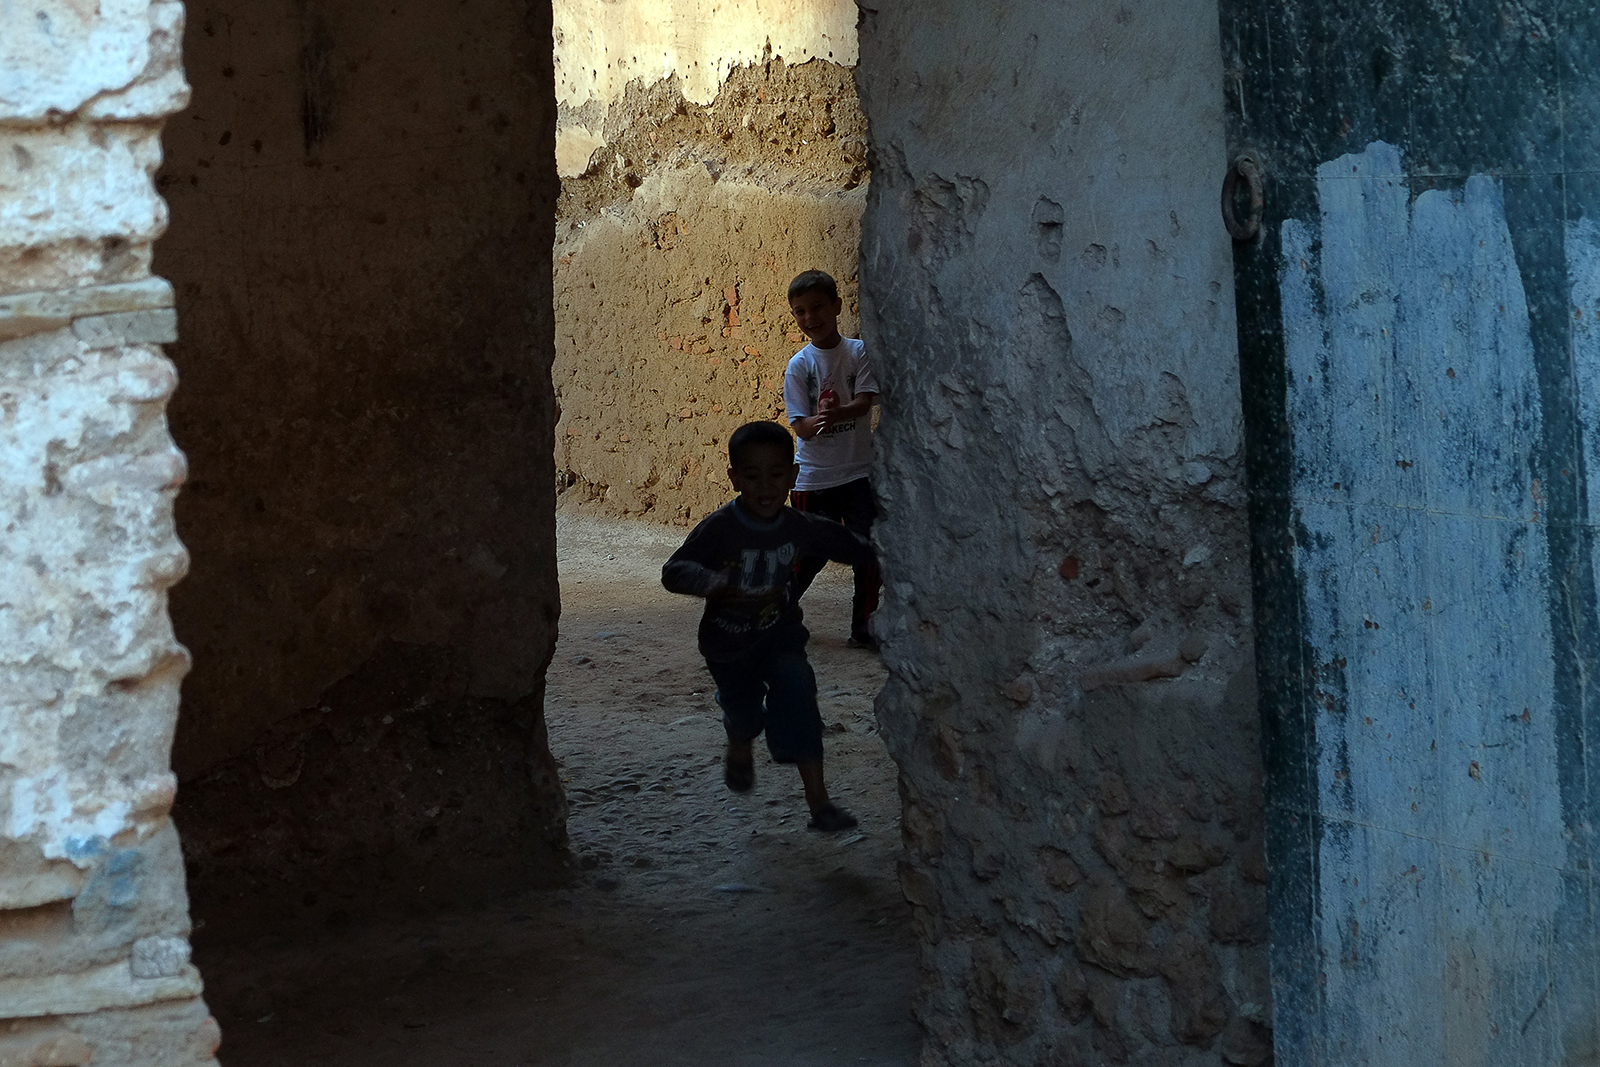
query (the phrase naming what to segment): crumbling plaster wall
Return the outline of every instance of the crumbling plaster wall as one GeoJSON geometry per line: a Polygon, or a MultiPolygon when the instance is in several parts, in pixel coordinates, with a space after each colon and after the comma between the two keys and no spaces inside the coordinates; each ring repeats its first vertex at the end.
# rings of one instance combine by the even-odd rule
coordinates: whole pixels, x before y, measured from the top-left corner
{"type": "Polygon", "coordinates": [[[794,274],[813,267],[829,270],[841,281],[845,333],[857,331],[856,252],[866,189],[866,131],[853,88],[856,6],[835,0],[778,3],[750,0],[709,5],[678,0],[562,0],[556,4],[558,159],[563,175],[554,266],[557,331],[554,377],[559,402],[556,461],[561,507],[689,523],[727,500],[725,437],[743,421],[782,417],[781,378],[789,356],[805,343],[788,315],[785,287],[794,274]]]}
{"type": "Polygon", "coordinates": [[[863,326],[885,384],[877,489],[887,596],[879,624],[891,677],[878,705],[884,734],[903,771],[906,890],[923,943],[924,976],[917,1011],[928,1032],[924,1064],[1263,1064],[1271,1057],[1265,890],[1240,407],[1228,242],[1216,196],[1224,170],[1219,33],[1214,5],[1157,0],[988,6],[936,0],[863,12],[859,80],[876,156],[861,249],[863,326]]]}
{"type": "Polygon", "coordinates": [[[539,872],[564,834],[564,807],[542,728],[543,673],[556,636],[549,261],[555,194],[550,7],[521,0],[269,3],[204,0],[190,5],[185,50],[194,103],[169,125],[159,179],[174,218],[156,257],[174,284],[184,338],[170,350],[185,383],[172,404],[173,431],[193,470],[176,512],[194,569],[172,600],[177,634],[194,652],[174,759],[185,786],[178,807],[199,915],[220,899],[335,916],[374,894],[456,898],[539,872]]]}
{"type": "Polygon", "coordinates": [[[164,408],[177,378],[159,346],[175,337],[172,287],[150,274],[151,248],[168,215],[152,184],[163,120],[183,106],[188,94],[180,64],[181,4],[132,1],[99,7],[53,3],[0,6],[0,1063],[172,1067],[213,1063],[219,1034],[200,997],[200,976],[189,960],[189,922],[181,856],[169,814],[176,784],[168,766],[180,684],[189,662],[167,619],[167,589],[185,573],[188,559],[173,530],[173,499],[186,467],[167,430],[164,408]]]}
{"type": "Polygon", "coordinates": [[[702,106],[712,103],[728,76],[741,66],[764,62],[777,54],[793,65],[818,58],[853,68],[857,54],[855,4],[838,0],[585,0],[560,0],[555,4],[556,96],[563,113],[557,136],[557,155],[563,177],[583,171],[593,150],[608,142],[604,127],[611,108],[624,98],[632,82],[647,86],[676,77],[684,99],[702,106]]]}

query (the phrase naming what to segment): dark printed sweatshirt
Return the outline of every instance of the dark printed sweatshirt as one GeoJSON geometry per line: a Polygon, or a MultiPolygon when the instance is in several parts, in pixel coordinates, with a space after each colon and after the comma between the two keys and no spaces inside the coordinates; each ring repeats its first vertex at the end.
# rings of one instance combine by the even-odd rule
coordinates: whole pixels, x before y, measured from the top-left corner
{"type": "Polygon", "coordinates": [[[720,573],[729,576],[728,592],[706,602],[699,628],[699,649],[708,661],[724,662],[739,658],[782,624],[797,624],[800,619],[795,565],[801,557],[823,558],[851,564],[870,562],[874,553],[869,544],[837,522],[783,507],[774,519],[765,523],[747,514],[733,501],[704,518],[662,568],[662,584],[671,592],[704,597],[717,583],[720,573]]]}

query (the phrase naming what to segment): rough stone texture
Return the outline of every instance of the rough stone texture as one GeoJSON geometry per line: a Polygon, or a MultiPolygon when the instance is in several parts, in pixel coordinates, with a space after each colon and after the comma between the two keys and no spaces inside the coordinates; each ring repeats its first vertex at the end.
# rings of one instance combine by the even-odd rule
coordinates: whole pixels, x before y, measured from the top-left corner
{"type": "Polygon", "coordinates": [[[818,266],[841,281],[844,333],[857,331],[855,261],[866,174],[866,132],[848,69],[820,59],[793,66],[775,56],[765,63],[736,67],[709,106],[686,101],[676,77],[645,87],[638,82],[608,110],[604,141],[581,176],[565,179],[558,216],[555,272],[557,333],[554,375],[560,408],[555,450],[562,507],[688,523],[727,501],[725,437],[743,421],[782,417],[782,376],[789,357],[806,342],[787,313],[786,286],[796,272],[818,266]]]}
{"type": "Polygon", "coordinates": [[[902,880],[924,942],[925,979],[916,1010],[929,1034],[923,1063],[1208,1064],[1262,1061],[1260,1028],[1270,1024],[1261,908],[1263,864],[1238,383],[1228,242],[1217,214],[1216,189],[1223,175],[1220,54],[1214,6],[1154,2],[1012,5],[1003,10],[944,1],[863,12],[859,82],[876,153],[861,253],[863,324],[886,383],[878,481],[887,600],[879,621],[891,677],[878,705],[885,736],[901,765],[907,857],[902,880]]]}
{"type": "Polygon", "coordinates": [[[37,126],[75,116],[93,121],[131,120],[141,124],[174,113],[185,105],[189,93],[179,53],[184,7],[174,0],[120,0],[95,6],[67,3],[8,5],[0,13],[0,120],[37,126]]]}
{"type": "Polygon", "coordinates": [[[217,1039],[188,956],[189,923],[180,851],[169,813],[176,787],[169,759],[181,680],[190,663],[167,618],[167,591],[186,571],[187,557],[173,526],[173,501],[186,465],[168,432],[164,409],[177,378],[156,343],[172,339],[171,289],[148,275],[151,243],[166,225],[166,209],[152,187],[162,120],[187,99],[175,43],[183,15],[180,4],[130,1],[112,5],[13,5],[0,12],[0,580],[0,1061],[36,1064],[212,1064],[217,1039]]]}
{"type": "Polygon", "coordinates": [[[193,1064],[213,1064],[221,1036],[217,1024],[197,998],[126,1008],[112,1008],[91,1014],[20,1020],[0,1024],[0,1064],[24,1067],[104,1067],[168,1067],[193,1064]]]}
{"type": "Polygon", "coordinates": [[[174,434],[189,454],[193,478],[178,504],[179,527],[194,554],[194,572],[172,601],[176,631],[195,654],[173,761],[185,785],[179,813],[200,915],[222,902],[262,898],[268,910],[351,906],[376,895],[483,891],[548,870],[564,832],[564,807],[542,728],[543,672],[553,646],[556,613],[549,368],[551,322],[548,262],[555,197],[549,8],[516,0],[474,0],[466,4],[193,4],[185,44],[195,103],[169,128],[159,184],[173,207],[174,225],[158,250],[161,272],[173,280],[184,338],[170,350],[185,379],[172,410],[174,434]]]}

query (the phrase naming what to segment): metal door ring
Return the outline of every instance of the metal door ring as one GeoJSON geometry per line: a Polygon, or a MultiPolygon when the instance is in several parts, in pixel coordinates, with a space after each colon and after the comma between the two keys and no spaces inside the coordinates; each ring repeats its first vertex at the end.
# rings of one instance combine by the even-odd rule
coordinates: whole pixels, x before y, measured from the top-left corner
{"type": "Polygon", "coordinates": [[[1242,242],[1252,240],[1259,232],[1264,210],[1264,196],[1260,170],[1255,160],[1246,156],[1237,159],[1226,175],[1222,189],[1221,208],[1225,226],[1234,241],[1242,242]],[[1250,201],[1249,212],[1245,219],[1241,221],[1235,216],[1235,200],[1240,180],[1245,182],[1250,201]]]}

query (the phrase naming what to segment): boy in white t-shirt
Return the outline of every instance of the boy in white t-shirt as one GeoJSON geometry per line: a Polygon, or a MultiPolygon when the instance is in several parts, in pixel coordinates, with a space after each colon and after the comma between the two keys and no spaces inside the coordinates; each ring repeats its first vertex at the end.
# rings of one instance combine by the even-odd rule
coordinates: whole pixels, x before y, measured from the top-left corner
{"type": "MultiPolygon", "coordinates": [[[[795,509],[830,517],[865,539],[869,538],[876,507],[868,478],[872,462],[871,410],[879,390],[860,340],[841,337],[836,324],[843,306],[834,277],[813,269],[797,276],[788,287],[788,301],[798,327],[812,342],[790,359],[784,379],[784,398],[789,421],[796,434],[799,473],[790,502],[795,509]]],[[[849,646],[876,650],[877,644],[868,623],[878,604],[883,579],[875,561],[856,565],[849,646]]],[[[797,565],[800,592],[804,591],[827,561],[804,558],[797,565]]]]}

